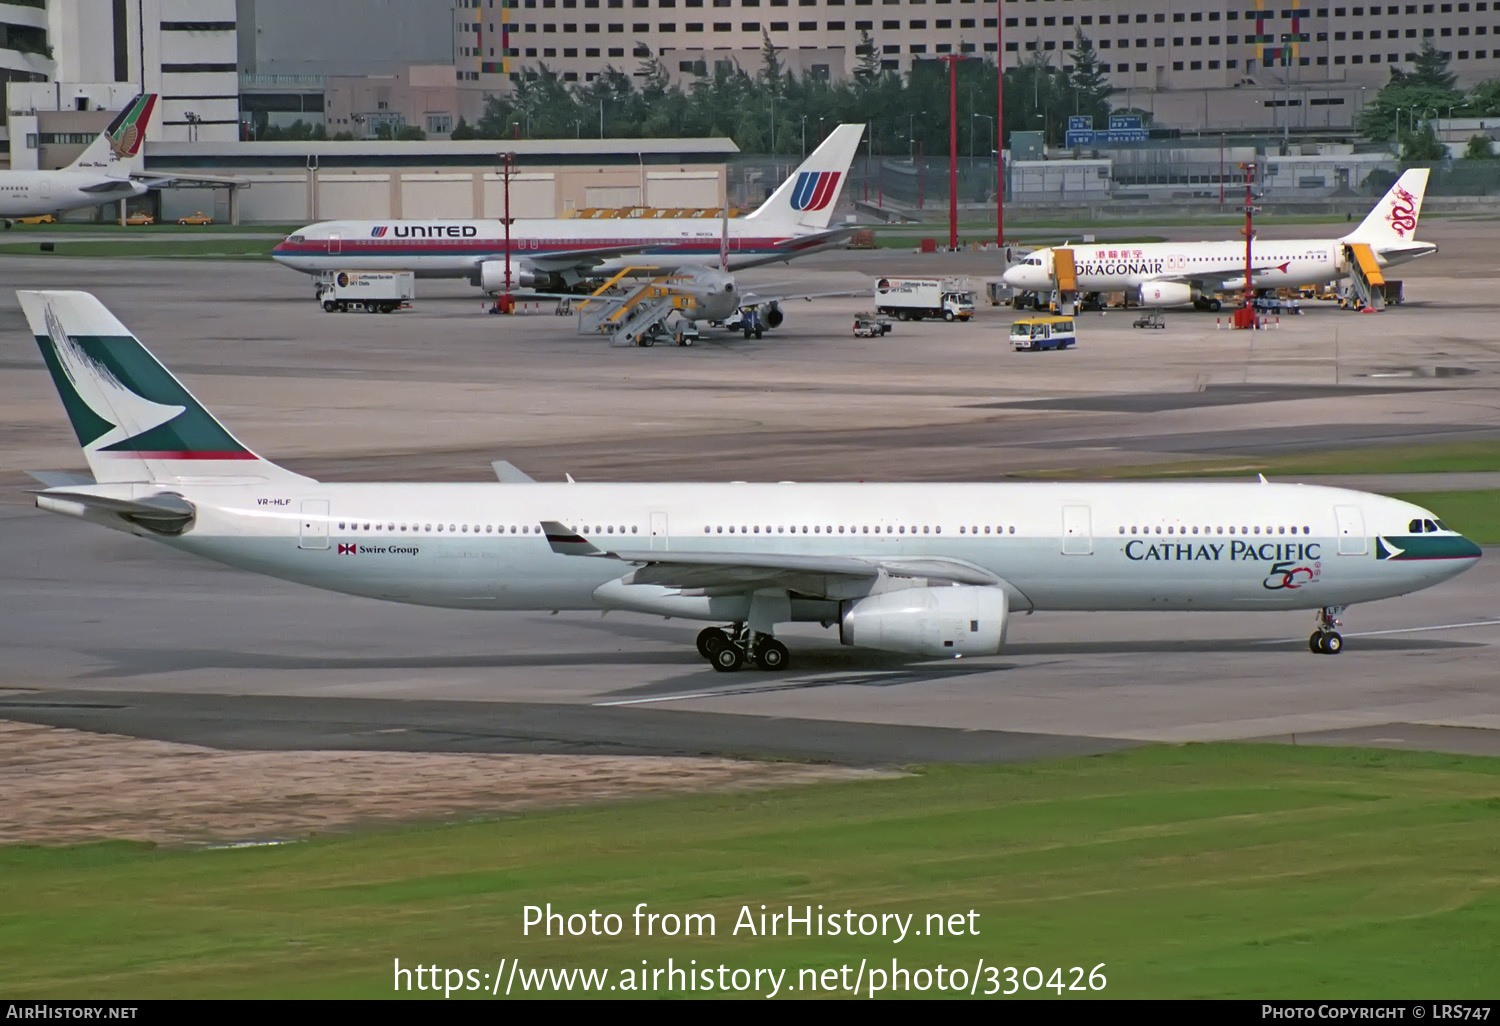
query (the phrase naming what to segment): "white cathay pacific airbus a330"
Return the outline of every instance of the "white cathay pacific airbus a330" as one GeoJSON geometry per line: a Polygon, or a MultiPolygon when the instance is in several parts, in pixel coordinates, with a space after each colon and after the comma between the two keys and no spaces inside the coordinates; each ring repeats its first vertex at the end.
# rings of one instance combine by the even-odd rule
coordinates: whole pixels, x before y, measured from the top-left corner
{"type": "Polygon", "coordinates": [[[143,537],[228,565],[334,591],[406,603],[488,610],[625,610],[711,622],[698,636],[699,652],[719,670],[736,670],[748,660],[767,670],[787,667],[788,649],[773,636],[778,624],[800,621],[837,625],[842,643],[931,657],[993,655],[1001,649],[1011,613],[1053,610],[1317,610],[1311,650],[1331,654],[1343,648],[1335,617],[1345,605],[1404,594],[1440,583],[1473,565],[1481,551],[1426,510],[1398,499],[1336,488],[1273,483],[635,484],[537,483],[501,463],[496,484],[325,483],[295,474],[254,454],[223,428],[94,296],[79,291],[19,292],[20,302],[87,459],[91,474],[39,473],[38,507],[143,537]]]}

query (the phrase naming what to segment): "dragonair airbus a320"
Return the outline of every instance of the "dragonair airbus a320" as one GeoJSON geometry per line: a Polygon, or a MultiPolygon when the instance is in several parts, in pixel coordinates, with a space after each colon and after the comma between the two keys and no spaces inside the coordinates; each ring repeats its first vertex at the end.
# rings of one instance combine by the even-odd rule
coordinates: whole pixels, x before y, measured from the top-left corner
{"type": "MultiPolygon", "coordinates": [[[[719,263],[722,243],[719,222],[705,218],[517,219],[509,231],[510,279],[507,283],[505,223],[498,219],[348,220],[322,222],[301,228],[272,249],[272,257],[281,264],[311,274],[343,270],[410,270],[419,277],[467,279],[491,293],[510,287],[551,291],[571,288],[586,279],[605,277],[645,263],[656,273],[719,263]]],[[[863,124],[840,125],[757,210],[731,221],[727,243],[728,271],[781,262],[843,243],[854,229],[828,227],[863,132],[863,124]]]]}
{"type": "Polygon", "coordinates": [[[1392,597],[1436,585],[1475,564],[1481,550],[1427,510],[1398,499],[1337,488],[1277,483],[631,484],[537,483],[510,468],[493,484],[320,483],[260,458],[222,427],[94,296],[79,291],[25,292],[19,299],[92,473],[43,472],[36,505],[239,568],[338,592],[408,603],[482,610],[624,610],[711,622],[697,637],[699,652],[718,670],[786,668],[789,651],[773,634],[779,624],[798,621],[837,625],[842,643],[930,657],[995,655],[1002,647],[1011,613],[1055,610],[1316,610],[1311,650],[1331,654],[1343,649],[1335,617],[1348,604],[1392,597]]]}
{"type": "MultiPolygon", "coordinates": [[[[1085,295],[1127,290],[1142,306],[1167,307],[1192,305],[1198,309],[1216,311],[1222,306],[1218,294],[1244,288],[1247,250],[1243,241],[1150,243],[1130,245],[1093,244],[1037,250],[1004,272],[1003,281],[1019,291],[1042,295],[1057,287],[1058,249],[1066,249],[1073,264],[1077,291],[1085,295]]],[[[1416,241],[1415,236],[1429,171],[1421,168],[1405,171],[1353,232],[1338,238],[1308,239],[1253,239],[1250,253],[1252,288],[1269,289],[1318,284],[1350,276],[1351,266],[1364,259],[1381,271],[1437,252],[1437,245],[1416,241]]]]}

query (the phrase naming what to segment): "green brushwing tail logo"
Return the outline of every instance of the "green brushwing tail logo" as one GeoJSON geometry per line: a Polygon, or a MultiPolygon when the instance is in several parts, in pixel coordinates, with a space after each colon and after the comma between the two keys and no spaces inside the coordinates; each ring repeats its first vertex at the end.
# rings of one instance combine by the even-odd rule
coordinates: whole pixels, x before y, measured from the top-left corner
{"type": "Polygon", "coordinates": [[[130,335],[70,335],[49,303],[43,316],[48,333],[36,338],[80,444],[91,453],[114,453],[152,459],[257,459],[214,420],[181,385],[130,335]]]}

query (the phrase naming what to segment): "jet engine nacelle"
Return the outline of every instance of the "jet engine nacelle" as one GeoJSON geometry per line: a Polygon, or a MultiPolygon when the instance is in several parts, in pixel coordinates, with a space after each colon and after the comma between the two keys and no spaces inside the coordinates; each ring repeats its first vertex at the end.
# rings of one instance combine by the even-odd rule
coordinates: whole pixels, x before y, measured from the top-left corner
{"type": "Polygon", "coordinates": [[[1192,304],[1195,298],[1192,286],[1178,282],[1148,282],[1139,287],[1138,301],[1141,306],[1152,307],[1167,307],[1184,306],[1192,304]]]}
{"type": "MultiPolygon", "coordinates": [[[[513,260],[511,264],[511,288],[558,290],[564,286],[556,276],[538,271],[525,266],[518,261],[513,260]]],[[[506,266],[504,260],[487,260],[480,265],[478,285],[487,293],[495,293],[504,292],[506,285],[506,266]]]]}
{"type": "Polygon", "coordinates": [[[997,654],[1004,642],[1008,616],[1008,603],[1005,591],[999,587],[942,586],[901,589],[843,603],[840,621],[840,642],[845,645],[904,652],[935,657],[997,654]]]}
{"type": "Polygon", "coordinates": [[[784,322],[784,315],[777,303],[771,302],[762,310],[762,319],[767,327],[773,329],[777,328],[784,322]]]}

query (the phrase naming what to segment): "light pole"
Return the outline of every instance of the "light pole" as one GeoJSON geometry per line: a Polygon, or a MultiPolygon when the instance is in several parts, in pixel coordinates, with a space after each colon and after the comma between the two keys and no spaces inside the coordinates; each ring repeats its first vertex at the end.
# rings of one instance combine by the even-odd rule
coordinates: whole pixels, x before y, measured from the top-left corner
{"type": "Polygon", "coordinates": [[[801,158],[805,159],[806,155],[805,132],[805,128],[807,119],[807,115],[800,115],[801,129],[801,158]]]}
{"type": "Polygon", "coordinates": [[[914,120],[916,116],[925,116],[926,111],[922,111],[909,114],[910,159],[915,161],[915,148],[916,146],[914,128],[914,120]]]}
{"type": "Polygon", "coordinates": [[[188,123],[189,142],[197,142],[197,126],[201,119],[199,115],[192,111],[186,111],[183,116],[188,123]]]}
{"type": "Polygon", "coordinates": [[[981,118],[987,121],[987,126],[989,133],[990,144],[988,153],[994,150],[993,139],[994,135],[995,117],[976,113],[971,116],[971,122],[973,117],[981,118]]]}
{"type": "Polygon", "coordinates": [[[957,249],[957,116],[956,93],[956,68],[959,61],[967,58],[960,55],[949,55],[942,58],[948,65],[949,89],[950,166],[949,171],[949,250],[957,249]]]}
{"type": "Polygon", "coordinates": [[[604,98],[602,95],[599,100],[599,137],[602,141],[604,137],[604,98]]]}

